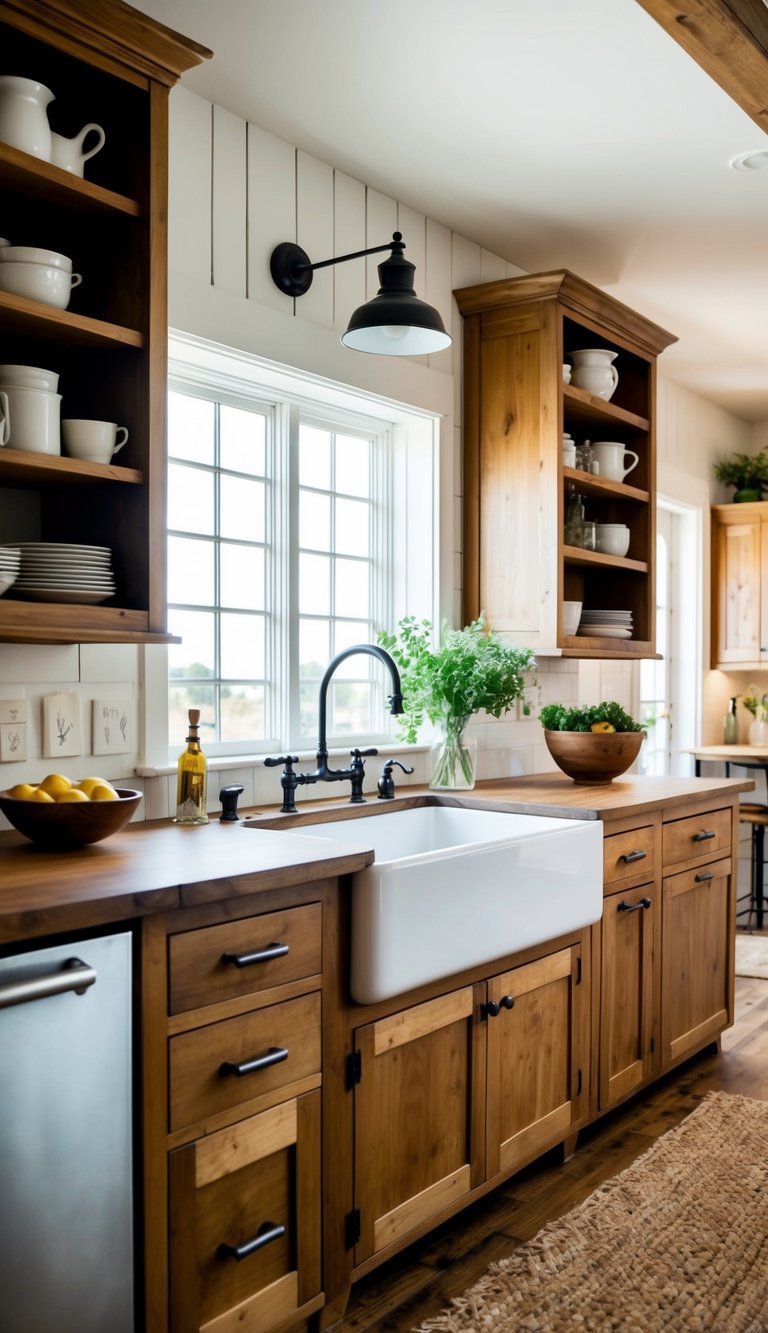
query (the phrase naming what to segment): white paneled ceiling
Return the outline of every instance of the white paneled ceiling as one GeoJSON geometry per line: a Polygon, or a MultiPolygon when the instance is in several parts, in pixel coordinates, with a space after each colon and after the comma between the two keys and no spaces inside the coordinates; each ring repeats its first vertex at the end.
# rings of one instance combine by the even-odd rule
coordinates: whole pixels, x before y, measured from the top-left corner
{"type": "Polygon", "coordinates": [[[530,272],[566,266],[679,336],[679,342],[663,354],[664,373],[750,421],[768,419],[768,171],[734,171],[729,163],[741,154],[768,149],[768,136],[631,0],[278,0],[134,0],[135,7],[213,49],[215,58],[183,76],[185,86],[487,247],[530,272]]]}

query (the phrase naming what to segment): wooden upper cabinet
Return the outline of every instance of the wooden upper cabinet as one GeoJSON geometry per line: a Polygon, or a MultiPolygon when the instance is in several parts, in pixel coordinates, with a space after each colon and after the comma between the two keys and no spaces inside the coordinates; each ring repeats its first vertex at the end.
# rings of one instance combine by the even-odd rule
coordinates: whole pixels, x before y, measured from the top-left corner
{"type": "Polygon", "coordinates": [[[712,510],[712,546],[711,569],[712,604],[712,635],[711,664],[713,668],[725,667],[764,668],[768,662],[768,501],[714,506],[712,510]]]}
{"type": "Polygon", "coordinates": [[[3,198],[3,235],[17,245],[36,246],[66,254],[82,277],[66,311],[0,291],[0,362],[41,367],[58,373],[62,418],[101,418],[128,427],[129,441],[114,464],[97,464],[12,446],[0,450],[0,543],[45,542],[109,547],[117,593],[103,603],[28,600],[11,589],[0,601],[0,640],[27,642],[111,642],[166,639],[165,543],[167,328],[168,94],[182,72],[212,53],[118,0],[0,0],[0,31],[4,72],[39,81],[55,95],[47,110],[51,129],[70,139],[91,121],[104,127],[105,146],[86,163],[83,178],[0,141],[0,186],[3,198]]]}
{"type": "Polygon", "coordinates": [[[484,613],[492,627],[523,647],[577,657],[645,657],[655,655],[654,549],[655,545],[655,368],[657,355],[675,338],[565,270],[468,287],[454,293],[464,320],[464,620],[484,613]],[[639,464],[622,483],[562,465],[562,438],[566,430],[579,443],[617,442],[639,454],[639,464]],[[572,489],[583,497],[587,520],[628,525],[631,544],[625,557],[617,557],[564,542],[566,504],[572,489]],[[598,347],[614,351],[619,384],[609,402],[563,381],[562,367],[573,351],[598,347]],[[585,610],[631,610],[632,638],[596,637],[563,633],[562,601],[582,601],[585,610]]]}

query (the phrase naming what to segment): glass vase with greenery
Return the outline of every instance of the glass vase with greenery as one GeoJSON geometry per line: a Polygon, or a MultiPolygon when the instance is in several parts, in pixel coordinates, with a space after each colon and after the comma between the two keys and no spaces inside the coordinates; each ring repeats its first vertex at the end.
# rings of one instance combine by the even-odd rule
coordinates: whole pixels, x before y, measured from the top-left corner
{"type": "Polygon", "coordinates": [[[465,726],[472,715],[482,709],[497,719],[523,697],[525,683],[524,673],[534,669],[536,664],[532,651],[508,646],[485,625],[482,616],[462,629],[455,629],[443,624],[439,645],[434,645],[433,627],[429,620],[406,615],[400,622],[396,633],[379,632],[378,641],[394,658],[400,671],[404,711],[398,720],[401,739],[413,744],[426,720],[439,725],[442,731],[442,743],[430,782],[431,787],[468,788],[474,786],[474,757],[464,737],[465,726]]]}

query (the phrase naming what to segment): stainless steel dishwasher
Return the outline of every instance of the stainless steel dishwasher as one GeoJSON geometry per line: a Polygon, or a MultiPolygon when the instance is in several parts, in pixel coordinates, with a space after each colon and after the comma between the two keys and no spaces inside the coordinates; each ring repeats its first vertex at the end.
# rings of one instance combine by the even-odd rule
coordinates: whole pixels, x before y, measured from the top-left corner
{"type": "Polygon", "coordinates": [[[0,1333],[134,1333],[131,982],[131,935],[127,931],[0,957],[0,1333]]]}

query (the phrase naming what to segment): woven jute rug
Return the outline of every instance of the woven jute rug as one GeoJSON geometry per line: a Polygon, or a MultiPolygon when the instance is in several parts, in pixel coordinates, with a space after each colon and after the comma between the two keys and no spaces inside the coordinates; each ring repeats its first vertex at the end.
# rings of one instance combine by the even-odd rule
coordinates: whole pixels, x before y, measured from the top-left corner
{"type": "Polygon", "coordinates": [[[765,1333],[768,1329],[768,1103],[718,1092],[709,1094],[678,1128],[669,1131],[627,1169],[598,1188],[586,1201],[542,1230],[507,1259],[492,1265],[485,1276],[437,1318],[429,1319],[419,1331],[491,1330],[495,1333],[587,1333],[591,1330],[641,1333],[765,1333]]]}
{"type": "Polygon", "coordinates": [[[735,942],[736,950],[736,961],[735,972],[737,976],[768,979],[768,937],[764,935],[753,935],[737,933],[735,942]]]}

